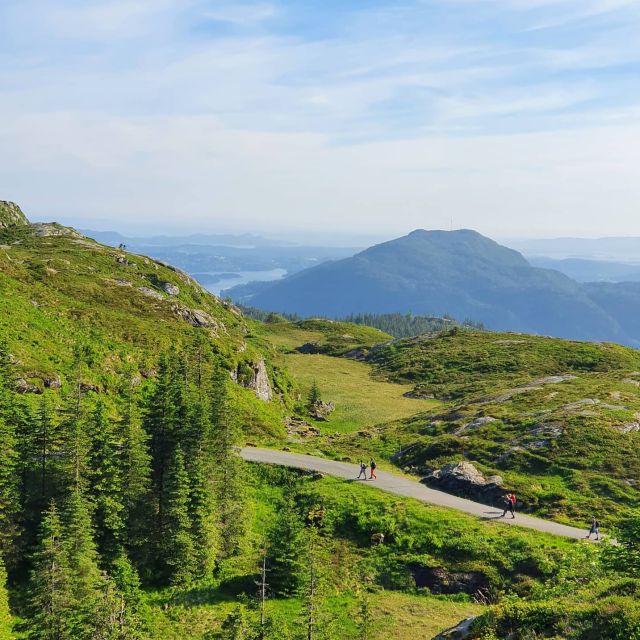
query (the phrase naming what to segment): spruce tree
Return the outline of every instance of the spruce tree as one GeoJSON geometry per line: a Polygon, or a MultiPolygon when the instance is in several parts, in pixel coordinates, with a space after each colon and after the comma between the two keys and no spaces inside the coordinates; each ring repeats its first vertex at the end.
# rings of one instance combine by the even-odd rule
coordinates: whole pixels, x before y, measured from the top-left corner
{"type": "Polygon", "coordinates": [[[96,540],[100,554],[106,562],[113,560],[119,551],[124,531],[124,517],[123,492],[120,458],[121,450],[117,443],[113,422],[107,418],[103,402],[99,398],[88,421],[88,428],[91,439],[91,447],[89,453],[89,494],[93,502],[96,540]]]}
{"type": "Polygon", "coordinates": [[[140,638],[143,634],[145,629],[144,620],[144,608],[139,576],[124,552],[121,552],[111,565],[110,572],[116,591],[116,614],[117,636],[118,640],[126,640],[140,638]]]}
{"type": "Polygon", "coordinates": [[[62,448],[64,454],[62,468],[63,483],[66,490],[77,488],[84,489],[86,485],[86,479],[90,441],[85,422],[85,413],[83,393],[81,384],[78,379],[74,384],[71,392],[67,394],[63,401],[61,430],[62,448]]]}
{"type": "Polygon", "coordinates": [[[166,490],[166,524],[163,542],[163,557],[167,572],[167,578],[173,585],[182,585],[189,584],[193,579],[196,571],[197,559],[192,533],[193,529],[189,513],[190,501],[190,484],[188,475],[186,471],[184,457],[181,448],[177,446],[167,475],[166,490]]]}
{"type": "Polygon", "coordinates": [[[167,354],[162,354],[159,360],[158,372],[153,391],[147,399],[144,423],[145,430],[150,436],[150,444],[152,460],[152,491],[156,514],[155,538],[158,545],[164,537],[165,519],[165,509],[164,499],[167,494],[166,489],[167,474],[174,450],[177,428],[177,421],[178,409],[176,405],[176,381],[172,371],[172,361],[167,354]]]}
{"type": "Polygon", "coordinates": [[[73,602],[68,551],[62,536],[62,523],[53,500],[48,510],[44,513],[39,532],[39,542],[32,558],[33,568],[30,579],[28,592],[30,596],[30,614],[27,619],[27,627],[29,631],[29,638],[33,640],[70,640],[74,639],[71,614],[73,602]]]}
{"type": "Polygon", "coordinates": [[[92,524],[87,501],[79,488],[75,488],[69,495],[64,512],[64,526],[65,542],[70,572],[70,583],[75,602],[81,604],[86,613],[90,616],[91,608],[95,603],[101,584],[101,573],[98,567],[98,555],[94,541],[92,524]]]}
{"type": "Polygon", "coordinates": [[[238,453],[237,447],[241,438],[241,431],[231,408],[228,388],[229,380],[227,372],[219,366],[214,373],[212,389],[211,410],[212,435],[211,442],[212,459],[215,465],[215,476],[217,511],[220,527],[220,556],[229,557],[237,552],[246,528],[244,464],[238,453]]]}
{"type": "Polygon", "coordinates": [[[220,633],[215,636],[221,640],[253,640],[254,636],[251,629],[251,625],[248,619],[244,608],[240,604],[235,607],[222,623],[220,633]]]}
{"type": "Polygon", "coordinates": [[[214,567],[216,555],[217,532],[214,519],[215,503],[210,476],[207,472],[208,464],[204,454],[201,450],[195,456],[189,465],[190,489],[189,513],[192,524],[192,537],[195,549],[196,563],[195,573],[199,577],[205,577],[210,574],[214,567]]]}
{"type": "Polygon", "coordinates": [[[14,562],[16,551],[15,545],[18,529],[17,522],[20,509],[19,472],[19,458],[16,425],[18,420],[15,394],[13,389],[14,383],[9,354],[5,345],[0,343],[0,498],[0,555],[6,562],[14,562]]]}
{"type": "Polygon", "coordinates": [[[316,380],[314,379],[307,398],[307,405],[310,410],[321,400],[321,395],[319,387],[316,380]]]}
{"type": "Polygon", "coordinates": [[[279,510],[277,518],[269,533],[268,551],[269,577],[269,583],[274,592],[279,595],[292,595],[298,592],[302,586],[304,558],[304,525],[301,517],[291,497],[286,497],[279,510]]]}
{"type": "Polygon", "coordinates": [[[45,500],[50,494],[49,479],[50,481],[49,463],[48,459],[51,452],[56,446],[57,434],[52,419],[52,415],[47,395],[43,394],[41,397],[35,422],[35,429],[33,435],[33,444],[34,462],[37,462],[39,491],[41,500],[45,500]]]}
{"type": "Polygon", "coordinates": [[[121,408],[122,419],[119,428],[122,445],[122,453],[120,457],[122,490],[122,498],[126,523],[126,543],[128,548],[135,551],[135,557],[140,558],[144,555],[143,550],[147,547],[149,522],[152,522],[152,512],[149,505],[149,495],[151,483],[151,457],[149,451],[149,436],[142,427],[134,394],[133,376],[129,374],[120,395],[122,403],[121,408]]]}
{"type": "Polygon", "coordinates": [[[7,587],[7,577],[4,563],[0,557],[0,640],[10,640],[13,638],[12,629],[12,620],[9,607],[7,587]]]}

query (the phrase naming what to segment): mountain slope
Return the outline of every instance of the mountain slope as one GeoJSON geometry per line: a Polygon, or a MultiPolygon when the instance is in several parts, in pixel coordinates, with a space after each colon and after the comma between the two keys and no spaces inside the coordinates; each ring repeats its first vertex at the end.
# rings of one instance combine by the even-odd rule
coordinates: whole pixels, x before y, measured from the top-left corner
{"type": "Polygon", "coordinates": [[[213,352],[238,383],[236,395],[254,432],[278,433],[282,428],[282,408],[279,402],[263,402],[275,393],[282,397],[287,393],[287,379],[270,358],[270,347],[251,338],[251,325],[235,307],[211,294],[184,272],[149,258],[99,244],[72,229],[55,224],[26,224],[0,229],[0,342],[5,343],[14,362],[21,392],[39,394],[48,389],[64,389],[80,374],[86,389],[117,394],[126,371],[137,380],[154,378],[160,353],[173,349],[203,349],[213,352]],[[90,365],[78,367],[78,350],[90,365]]]}
{"type": "Polygon", "coordinates": [[[469,229],[452,232],[418,230],[404,237],[372,247],[350,258],[305,271],[261,289],[249,301],[254,306],[309,315],[343,316],[350,313],[367,312],[408,312],[435,315],[451,314],[458,318],[468,318],[485,323],[488,327],[585,339],[625,339],[617,321],[591,300],[578,283],[558,272],[531,267],[521,255],[469,229]]]}

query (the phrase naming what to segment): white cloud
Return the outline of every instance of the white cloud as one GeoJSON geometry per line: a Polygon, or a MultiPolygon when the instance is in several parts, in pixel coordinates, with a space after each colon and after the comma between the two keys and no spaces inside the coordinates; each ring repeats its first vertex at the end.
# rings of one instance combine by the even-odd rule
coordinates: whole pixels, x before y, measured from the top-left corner
{"type": "MultiPolygon", "coordinates": [[[[624,66],[640,60],[640,43],[631,37],[640,26],[633,12],[640,3],[620,0],[496,0],[466,3],[458,21],[424,19],[407,5],[340,17],[341,23],[319,35],[297,15],[287,28],[287,4],[172,0],[55,1],[24,0],[0,6],[0,20],[9,30],[9,39],[0,44],[0,196],[20,200],[37,215],[114,216],[114,227],[134,217],[170,227],[178,212],[182,226],[234,227],[322,226],[399,233],[418,226],[441,226],[453,216],[455,226],[474,226],[491,233],[520,235],[571,226],[599,234],[640,229],[634,206],[640,195],[640,100],[634,78],[624,73],[624,66]],[[596,28],[561,27],[598,13],[626,16],[596,28]],[[528,26],[557,22],[560,36],[527,31],[528,26]],[[233,25],[217,32],[211,21],[233,25]]],[[[440,0],[439,5],[462,6],[464,0],[440,0]]]]}

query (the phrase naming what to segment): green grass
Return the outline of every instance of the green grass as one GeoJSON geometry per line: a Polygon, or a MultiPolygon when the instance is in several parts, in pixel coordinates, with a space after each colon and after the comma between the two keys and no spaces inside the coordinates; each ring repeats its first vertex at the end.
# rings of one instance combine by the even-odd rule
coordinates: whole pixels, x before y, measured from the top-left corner
{"type": "MultiPolygon", "coordinates": [[[[264,533],[273,521],[281,498],[286,493],[294,495],[303,512],[311,505],[322,505],[325,511],[320,538],[326,559],[323,571],[327,583],[322,616],[334,621],[337,640],[353,640],[358,612],[358,591],[362,589],[362,571],[366,570],[371,610],[377,635],[395,640],[406,640],[417,637],[429,638],[466,617],[483,613],[487,608],[474,603],[466,595],[434,596],[426,589],[416,589],[409,566],[445,567],[449,570],[480,572],[488,578],[494,597],[500,598],[506,593],[524,595],[544,590],[546,581],[552,581],[561,566],[571,561],[581,549],[597,552],[595,547],[527,530],[486,523],[467,515],[370,490],[362,485],[328,477],[314,480],[311,475],[276,467],[248,464],[250,530],[242,556],[221,566],[219,578],[211,584],[180,592],[168,589],[147,594],[155,639],[201,639],[217,628],[238,602],[245,602],[250,615],[255,617],[256,575],[264,533]],[[383,546],[371,546],[370,535],[381,532],[386,535],[383,546]]],[[[268,599],[267,612],[289,626],[295,625],[300,614],[301,602],[297,597],[268,599]]]]}
{"type": "Polygon", "coordinates": [[[318,383],[323,400],[335,403],[336,409],[329,417],[329,422],[313,422],[326,433],[356,431],[394,420],[414,415],[419,412],[434,408],[440,404],[436,401],[408,398],[403,395],[411,389],[409,385],[386,382],[372,378],[370,366],[362,362],[322,355],[287,354],[285,360],[288,370],[300,388],[303,398],[307,395],[314,380],[318,383]]]}
{"type": "Polygon", "coordinates": [[[392,340],[392,336],[378,329],[366,326],[337,321],[322,319],[310,319],[296,322],[286,322],[266,323],[262,325],[262,332],[268,337],[269,341],[286,351],[291,351],[305,344],[313,344],[318,353],[339,356],[356,349],[365,351],[373,346],[392,340]]]}
{"type": "MultiPolygon", "coordinates": [[[[371,617],[376,636],[399,640],[412,640],[417,637],[430,638],[464,618],[481,613],[485,608],[472,603],[447,599],[394,592],[381,592],[370,595],[371,617]]],[[[217,628],[234,607],[233,599],[214,603],[194,605],[187,603],[174,604],[170,597],[151,597],[151,615],[154,631],[151,638],[155,640],[199,640],[205,638],[206,634],[217,628]]],[[[358,599],[352,593],[328,597],[324,605],[337,630],[335,640],[353,640],[356,633],[355,619],[358,611],[358,599]]],[[[267,615],[291,622],[300,614],[301,602],[295,598],[270,600],[267,605],[267,615]]]]}

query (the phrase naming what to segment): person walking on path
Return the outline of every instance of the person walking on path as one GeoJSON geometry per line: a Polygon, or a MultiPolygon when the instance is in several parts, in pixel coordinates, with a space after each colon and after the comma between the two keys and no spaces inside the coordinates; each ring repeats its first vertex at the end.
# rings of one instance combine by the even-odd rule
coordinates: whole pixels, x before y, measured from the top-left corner
{"type": "Polygon", "coordinates": [[[506,517],[508,511],[511,513],[512,519],[515,519],[515,499],[516,501],[515,495],[510,493],[505,496],[504,501],[504,511],[501,517],[506,517]]]}
{"type": "Polygon", "coordinates": [[[376,469],[377,467],[376,462],[372,459],[370,463],[370,479],[377,479],[376,473],[376,469]]]}
{"type": "Polygon", "coordinates": [[[586,539],[590,539],[592,534],[593,536],[595,533],[595,540],[599,540],[599,522],[594,516],[592,519],[592,523],[589,532],[585,537],[586,539]]]}
{"type": "Polygon", "coordinates": [[[366,480],[367,478],[366,469],[367,471],[367,465],[362,460],[360,463],[360,472],[357,478],[358,479],[362,479],[366,480]]]}

